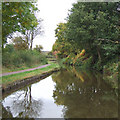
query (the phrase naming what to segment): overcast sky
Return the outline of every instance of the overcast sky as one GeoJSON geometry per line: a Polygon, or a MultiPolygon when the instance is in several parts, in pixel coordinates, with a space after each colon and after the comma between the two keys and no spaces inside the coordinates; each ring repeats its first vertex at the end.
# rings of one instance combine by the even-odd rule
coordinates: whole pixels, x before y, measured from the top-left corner
{"type": "Polygon", "coordinates": [[[70,10],[72,6],[73,5],[71,4],[76,2],[76,0],[38,0],[38,7],[40,11],[37,15],[39,18],[43,19],[42,24],[41,22],[42,26],[43,30],[44,28],[44,34],[42,35],[37,36],[34,40],[33,46],[38,45],[42,45],[44,49],[42,50],[47,51],[48,51],[52,50],[52,46],[55,42],[55,34],[54,30],[56,29],[58,23],[63,22],[65,22],[65,18],[66,18],[69,12],[68,10],[70,10]]]}

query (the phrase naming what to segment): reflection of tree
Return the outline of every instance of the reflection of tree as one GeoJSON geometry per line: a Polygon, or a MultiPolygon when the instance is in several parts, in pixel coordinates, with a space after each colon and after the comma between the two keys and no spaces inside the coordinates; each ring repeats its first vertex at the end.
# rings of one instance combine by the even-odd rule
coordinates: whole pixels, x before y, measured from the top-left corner
{"type": "Polygon", "coordinates": [[[9,107],[4,108],[2,105],[2,118],[6,118],[7,115],[7,118],[12,118],[13,117],[11,112],[10,111],[9,107]]]}
{"type": "Polygon", "coordinates": [[[98,117],[117,117],[117,99],[115,99],[115,97],[113,93],[113,90],[102,81],[102,77],[97,77],[97,72],[96,75],[95,75],[91,73],[83,71],[82,72],[78,70],[76,72],[74,68],[74,72],[70,71],[62,71],[55,75],[55,73],[52,77],[56,84],[53,97],[54,97],[56,104],[65,106],[64,113],[64,117],[73,118],[77,118],[98,117]],[[84,81],[80,81],[81,77],[82,77],[84,81]],[[102,82],[99,82],[100,81],[102,82]]]}
{"type": "Polygon", "coordinates": [[[36,100],[32,98],[31,93],[31,86],[28,87],[23,90],[25,91],[17,92],[16,94],[13,103],[12,101],[12,105],[10,109],[12,111],[12,115],[13,113],[15,117],[22,118],[36,118],[41,116],[41,112],[42,108],[41,109],[42,105],[42,101],[40,100],[36,100]]]}

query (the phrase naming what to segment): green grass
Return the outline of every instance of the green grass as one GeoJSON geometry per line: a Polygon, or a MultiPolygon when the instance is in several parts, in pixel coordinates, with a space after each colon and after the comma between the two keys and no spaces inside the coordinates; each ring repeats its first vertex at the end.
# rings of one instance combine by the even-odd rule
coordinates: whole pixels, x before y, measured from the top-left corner
{"type": "MultiPolygon", "coordinates": [[[[30,66],[26,66],[24,65],[19,68],[17,68],[13,66],[9,67],[11,68],[7,68],[3,66],[2,67],[2,73],[6,73],[11,72],[22,70],[33,68],[43,65],[44,64],[37,64],[30,66]]],[[[48,61],[48,64],[52,64],[52,62],[50,61],[48,61]]]]}
{"type": "Polygon", "coordinates": [[[58,64],[52,63],[51,64],[51,65],[44,68],[39,69],[31,71],[29,71],[21,73],[14,74],[6,76],[3,76],[2,79],[2,84],[3,86],[7,86],[9,84],[18,80],[24,79],[27,78],[34,76],[39,75],[43,73],[51,70],[55,68],[58,68],[60,66],[58,64]]]}
{"type": "Polygon", "coordinates": [[[8,68],[2,67],[2,73],[6,73],[11,72],[22,70],[33,68],[40,66],[41,66],[41,64],[37,64],[35,65],[27,67],[29,66],[22,66],[19,68],[13,68],[15,67],[8,68]]]}

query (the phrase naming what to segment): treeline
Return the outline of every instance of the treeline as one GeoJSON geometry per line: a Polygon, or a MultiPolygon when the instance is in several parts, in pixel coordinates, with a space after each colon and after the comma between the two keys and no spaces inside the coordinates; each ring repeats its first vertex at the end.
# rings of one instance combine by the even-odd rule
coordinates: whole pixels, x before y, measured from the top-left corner
{"type": "Polygon", "coordinates": [[[63,63],[76,66],[81,66],[87,68],[92,68],[103,71],[104,68],[108,68],[113,65],[115,73],[118,69],[118,56],[120,53],[120,42],[119,40],[120,36],[119,31],[120,33],[119,26],[120,24],[119,19],[120,15],[120,11],[117,10],[118,6],[118,2],[98,2],[94,3],[92,2],[88,3],[78,2],[76,3],[75,3],[70,11],[70,13],[67,18],[67,22],[58,24],[58,26],[55,31],[56,38],[57,38],[55,43],[53,46],[53,53],[57,58],[62,60],[63,63]]]}
{"type": "Polygon", "coordinates": [[[41,19],[38,20],[36,17],[36,13],[39,11],[37,7],[36,3],[28,2],[3,2],[2,5],[2,63],[3,67],[12,69],[13,68],[24,67],[28,66],[28,67],[37,65],[38,64],[46,64],[47,62],[46,56],[42,54],[41,51],[44,48],[40,45],[37,45],[36,48],[33,49],[33,40],[36,36],[42,32],[41,27],[41,19]],[[11,43],[8,43],[8,38],[10,38],[11,39],[11,43]]]}

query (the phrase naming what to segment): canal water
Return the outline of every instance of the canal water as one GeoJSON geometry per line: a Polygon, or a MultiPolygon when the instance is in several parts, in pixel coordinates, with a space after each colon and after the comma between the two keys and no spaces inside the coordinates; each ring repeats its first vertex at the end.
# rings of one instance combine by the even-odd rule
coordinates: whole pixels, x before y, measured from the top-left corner
{"type": "Polygon", "coordinates": [[[118,100],[115,94],[113,89],[106,83],[105,84],[104,78],[101,74],[96,72],[97,71],[86,71],[78,69],[73,68],[71,69],[64,69],[58,72],[54,73],[48,77],[38,82],[28,86],[13,93],[3,98],[2,105],[3,108],[2,113],[2,117],[5,118],[117,118],[118,116],[118,100]]]}

